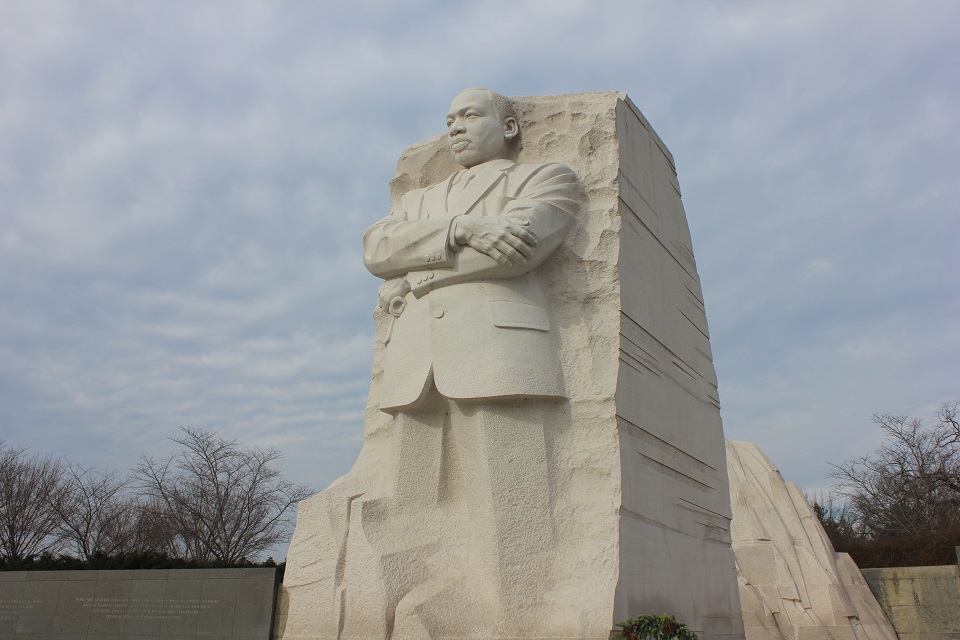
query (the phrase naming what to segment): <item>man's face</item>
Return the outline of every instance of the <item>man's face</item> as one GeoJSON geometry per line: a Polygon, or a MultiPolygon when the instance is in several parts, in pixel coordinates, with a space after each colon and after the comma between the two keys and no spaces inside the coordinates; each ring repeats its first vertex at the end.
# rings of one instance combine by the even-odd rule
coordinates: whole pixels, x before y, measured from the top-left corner
{"type": "Polygon", "coordinates": [[[453,100],[447,118],[448,140],[455,159],[459,164],[467,168],[498,158],[505,158],[508,154],[508,139],[515,137],[519,130],[515,119],[507,117],[506,122],[501,123],[488,94],[483,91],[468,90],[461,93],[453,100]]]}

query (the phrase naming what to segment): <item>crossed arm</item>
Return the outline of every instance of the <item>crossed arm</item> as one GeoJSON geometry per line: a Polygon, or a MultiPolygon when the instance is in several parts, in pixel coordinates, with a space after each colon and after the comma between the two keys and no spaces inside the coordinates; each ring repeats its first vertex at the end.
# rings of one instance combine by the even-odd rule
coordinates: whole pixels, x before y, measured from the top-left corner
{"type": "Polygon", "coordinates": [[[381,307],[412,290],[416,298],[435,288],[484,279],[516,277],[534,269],[559,247],[579,211],[579,182],[570,169],[557,163],[540,168],[519,191],[517,198],[510,200],[501,213],[495,216],[461,215],[449,220],[426,219],[410,220],[404,210],[399,210],[367,229],[364,235],[364,261],[371,273],[386,280],[379,293],[381,307]],[[430,265],[424,264],[423,255],[433,256],[430,265]]]}

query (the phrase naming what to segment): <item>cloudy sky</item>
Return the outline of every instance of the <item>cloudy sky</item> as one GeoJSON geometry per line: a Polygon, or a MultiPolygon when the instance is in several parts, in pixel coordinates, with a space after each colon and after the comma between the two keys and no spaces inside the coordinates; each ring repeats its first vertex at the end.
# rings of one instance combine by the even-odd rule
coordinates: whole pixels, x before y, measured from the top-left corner
{"type": "Polygon", "coordinates": [[[280,467],[291,480],[321,488],[349,469],[359,449],[372,348],[377,281],[360,262],[360,232],[389,210],[388,183],[400,153],[410,144],[440,132],[449,100],[463,86],[488,86],[515,96],[619,89],[631,96],[675,155],[708,311],[727,437],[757,442],[788,479],[811,491],[829,486],[827,463],[866,453],[881,441],[870,414],[887,411],[929,417],[942,401],[960,400],[960,107],[960,4],[955,1],[552,0],[150,1],[0,0],[0,438],[38,454],[65,455],[85,465],[128,469],[141,453],[165,454],[180,425],[203,427],[284,452],[280,467]]]}

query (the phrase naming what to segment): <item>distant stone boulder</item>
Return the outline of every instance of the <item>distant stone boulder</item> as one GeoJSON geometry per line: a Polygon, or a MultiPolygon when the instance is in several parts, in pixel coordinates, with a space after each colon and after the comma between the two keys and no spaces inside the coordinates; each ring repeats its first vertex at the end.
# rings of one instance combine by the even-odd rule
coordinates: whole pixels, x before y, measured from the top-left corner
{"type": "Polygon", "coordinates": [[[812,508],[796,485],[785,482],[777,469],[756,445],[746,442],[727,441],[726,447],[733,516],[732,532],[746,640],[804,640],[814,638],[897,640],[897,634],[870,590],[859,569],[848,554],[835,552],[812,508]]]}

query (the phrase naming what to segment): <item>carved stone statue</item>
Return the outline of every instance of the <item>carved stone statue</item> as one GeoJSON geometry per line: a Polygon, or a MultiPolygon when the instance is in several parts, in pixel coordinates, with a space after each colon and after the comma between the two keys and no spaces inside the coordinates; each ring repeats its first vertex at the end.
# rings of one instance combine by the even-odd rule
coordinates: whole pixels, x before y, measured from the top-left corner
{"type": "Polygon", "coordinates": [[[723,440],[698,282],[670,154],[623,94],[603,93],[511,100],[484,88],[461,91],[449,108],[446,133],[409,148],[398,164],[392,211],[364,232],[363,257],[368,270],[385,281],[378,292],[377,336],[363,448],[351,472],[300,505],[284,581],[277,630],[283,640],[441,638],[606,638],[616,621],[642,613],[669,611],[710,640],[743,638],[732,553],[723,440]]]}
{"type": "Polygon", "coordinates": [[[393,414],[394,465],[390,495],[362,503],[363,527],[382,529],[383,539],[373,541],[380,554],[400,536],[407,538],[400,562],[421,562],[417,585],[411,589],[403,575],[409,568],[384,563],[384,582],[397,587],[384,595],[387,609],[435,609],[450,614],[468,600],[482,606],[463,610],[463,633],[482,625],[506,634],[541,623],[533,613],[545,567],[553,548],[544,424],[564,392],[558,352],[545,295],[535,269],[559,247],[580,209],[578,180],[569,168],[558,164],[519,164],[509,158],[521,130],[509,99],[485,89],[463,90],[453,101],[446,119],[450,149],[463,170],[434,185],[405,193],[398,208],[364,233],[364,262],[372,273],[386,280],[379,290],[380,307],[392,315],[386,340],[379,408],[393,414]],[[434,538],[441,534],[465,542],[459,552],[443,559],[434,538]]]}
{"type": "Polygon", "coordinates": [[[384,411],[412,412],[436,390],[443,399],[491,402],[521,397],[564,397],[556,342],[552,335],[546,299],[535,269],[557,249],[575,220],[580,208],[577,178],[568,167],[558,164],[518,164],[509,157],[521,130],[508,99],[485,89],[465,90],[453,100],[447,119],[449,146],[463,170],[434,185],[405,193],[399,207],[364,233],[364,261],[371,273],[386,280],[379,291],[380,307],[394,316],[387,339],[380,407],[384,411]]]}

